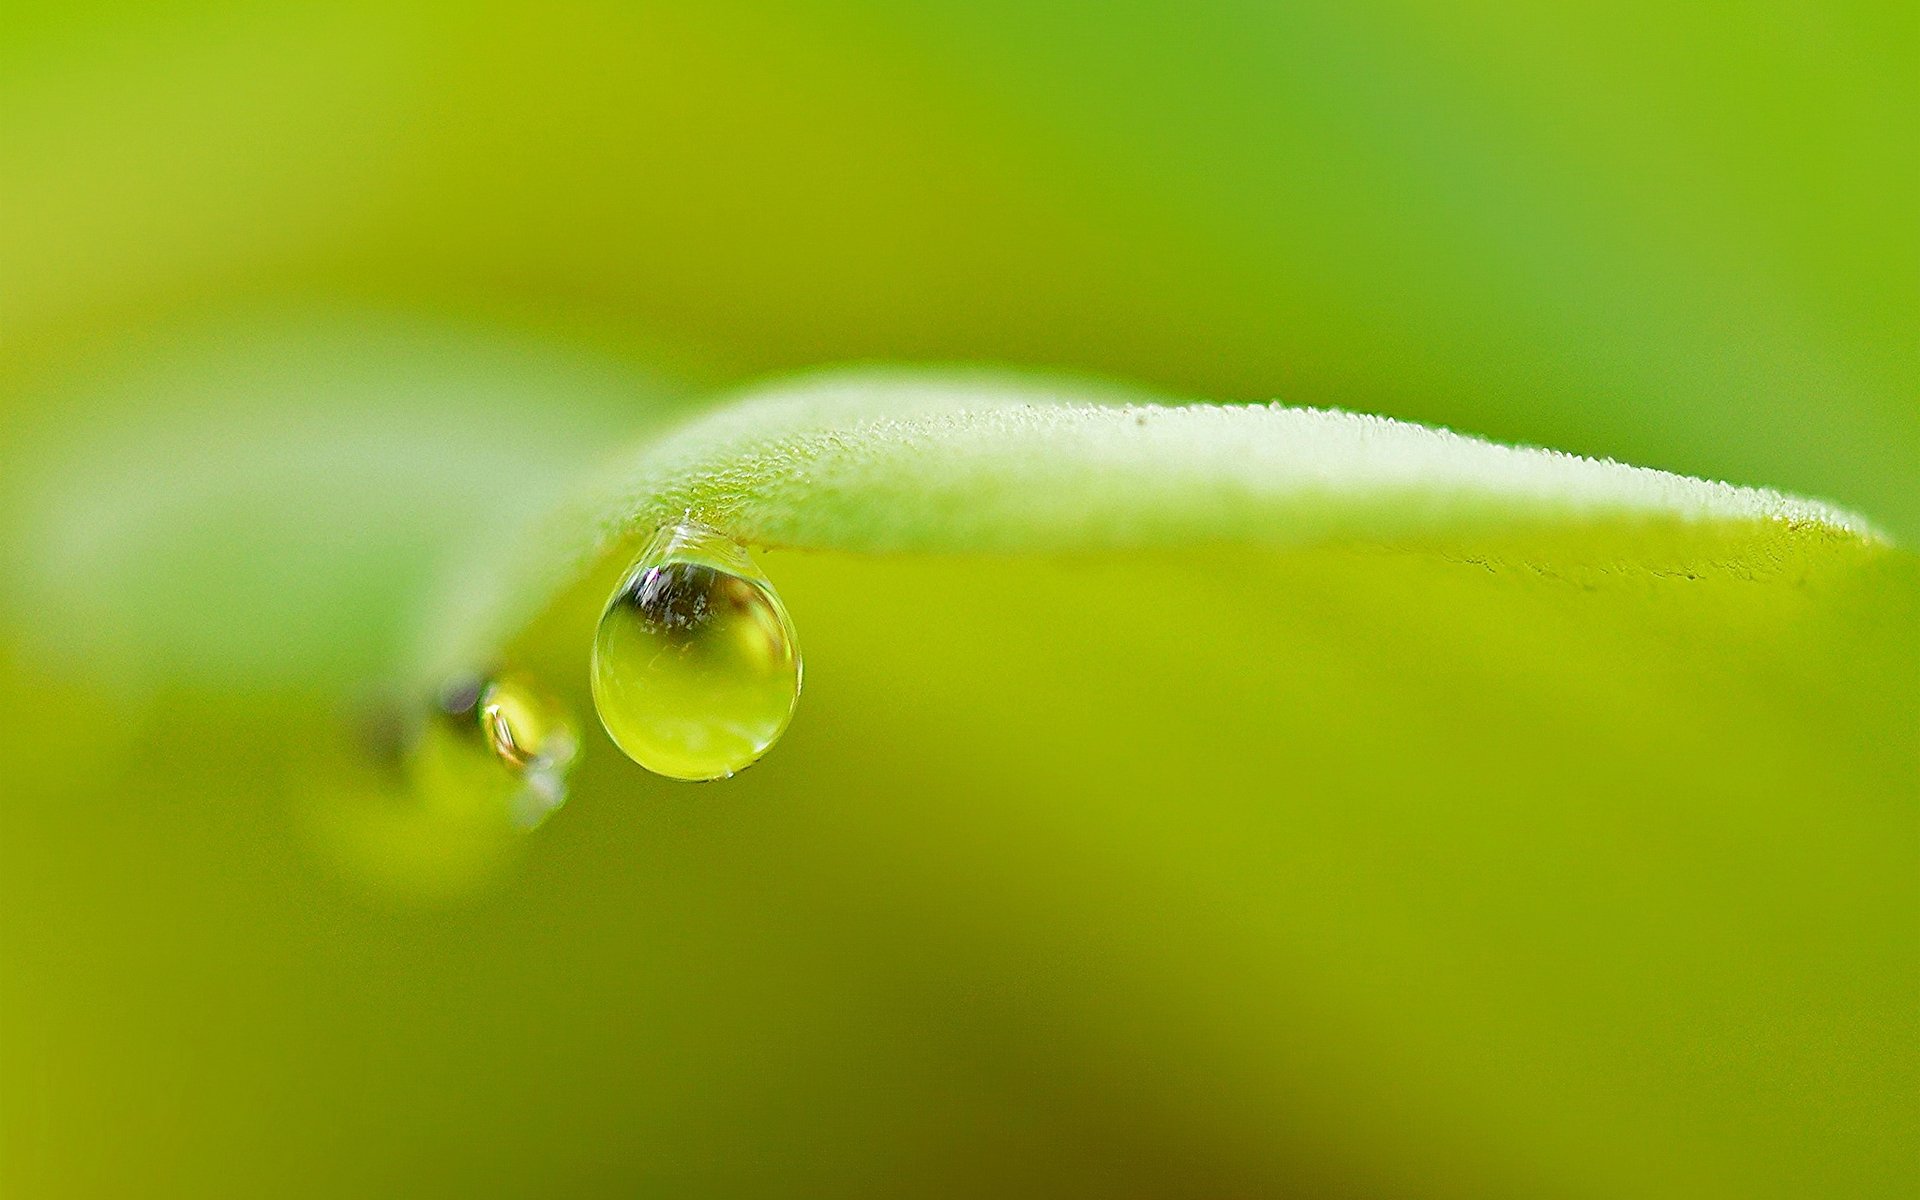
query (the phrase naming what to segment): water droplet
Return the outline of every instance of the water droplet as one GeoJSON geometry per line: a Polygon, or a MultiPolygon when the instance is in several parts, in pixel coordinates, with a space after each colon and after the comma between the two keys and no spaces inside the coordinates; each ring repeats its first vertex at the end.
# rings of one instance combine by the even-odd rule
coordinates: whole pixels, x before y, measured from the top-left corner
{"type": "Polygon", "coordinates": [[[631,759],[659,774],[682,781],[725,778],[753,763],[777,741],[790,721],[801,687],[801,662],[794,630],[783,603],[743,546],[706,527],[684,524],[662,529],[626,572],[601,617],[593,652],[592,689],[598,714],[609,735],[631,759]]]}
{"type": "Polygon", "coordinates": [[[537,826],[566,800],[566,781],[580,748],[577,729],[566,707],[529,677],[514,671],[487,677],[456,680],[441,691],[433,715],[419,735],[408,763],[422,792],[429,796],[479,799],[502,810],[512,824],[523,829],[537,826]]]}

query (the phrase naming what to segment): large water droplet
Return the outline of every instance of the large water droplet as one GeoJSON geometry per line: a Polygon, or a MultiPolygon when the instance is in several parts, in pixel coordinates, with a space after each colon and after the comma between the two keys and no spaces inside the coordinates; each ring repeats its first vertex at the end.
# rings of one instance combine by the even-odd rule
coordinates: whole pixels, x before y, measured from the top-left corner
{"type": "Polygon", "coordinates": [[[790,721],[801,687],[801,661],[792,623],[771,584],[739,544],[706,527],[684,524],[662,529],[626,572],[601,617],[593,653],[592,688],[599,717],[610,736],[631,759],[659,774],[682,781],[725,778],[753,763],[777,741],[790,721]]]}
{"type": "Polygon", "coordinates": [[[527,829],[538,825],[565,801],[567,776],[579,751],[579,734],[570,714],[562,704],[526,675],[509,672],[482,679],[458,680],[442,690],[433,716],[421,731],[409,762],[422,791],[431,796],[482,798],[501,807],[512,824],[527,829]]]}

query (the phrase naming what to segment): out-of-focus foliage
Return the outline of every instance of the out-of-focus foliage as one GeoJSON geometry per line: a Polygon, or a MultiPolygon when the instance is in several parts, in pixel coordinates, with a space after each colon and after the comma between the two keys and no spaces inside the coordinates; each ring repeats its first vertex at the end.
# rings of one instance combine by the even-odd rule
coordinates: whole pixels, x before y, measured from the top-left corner
{"type": "Polygon", "coordinates": [[[1195,395],[1341,404],[1696,473],[1838,496],[1909,532],[1920,527],[1911,479],[1920,460],[1920,257],[1915,21],[1900,3],[1442,3],[1122,3],[1094,13],[1050,3],[737,3],[98,5],[21,0],[0,38],[0,347],[91,345],[129,316],[266,291],[339,293],[468,311],[608,339],[639,326],[672,333],[750,369],[849,357],[990,357],[1108,370],[1195,395]]]}
{"type": "MultiPolygon", "coordinates": [[[[1907,1196],[1915,1184],[1920,583],[1911,554],[1854,540],[1622,523],[1486,525],[1437,541],[983,553],[959,540],[881,556],[824,543],[765,555],[807,654],[807,695],[785,740],[736,781],[692,788],[646,777],[594,733],[569,803],[528,839],[390,794],[363,760],[366,716],[395,696],[413,643],[490,601],[431,582],[521,530],[615,450],[718,384],[754,371],[842,358],[1008,360],[1130,377],[1173,394],[1343,405],[1836,499],[1909,539],[1920,530],[1914,20],[1902,5],[1120,4],[1081,14],[1051,3],[63,4],[24,0],[0,15],[0,569],[0,756],[0,1191],[8,1195],[752,1195],[1907,1196]]],[[[585,718],[590,587],[532,624],[517,647],[585,718]]],[[[1178,513],[1180,493],[1142,489],[1139,504],[1178,513]]]]}

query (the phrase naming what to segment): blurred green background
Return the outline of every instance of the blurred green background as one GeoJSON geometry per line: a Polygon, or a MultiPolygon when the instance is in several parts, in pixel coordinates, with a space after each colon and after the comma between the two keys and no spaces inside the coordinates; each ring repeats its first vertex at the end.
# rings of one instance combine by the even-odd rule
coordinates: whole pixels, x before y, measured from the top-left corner
{"type": "Polygon", "coordinates": [[[1842,501],[1909,543],[1920,531],[1920,24],[1910,3],[1283,3],[90,4],[11,0],[0,17],[0,673],[16,703],[0,734],[15,775],[0,804],[0,1192],[10,1195],[1907,1195],[1916,1180],[1915,612],[1911,560],[1834,567],[1786,600],[1623,583],[1588,600],[1474,582],[1456,562],[1311,556],[1186,564],[1205,634],[1144,620],[1128,582],[1165,564],[769,561],[799,621],[811,689],[787,744],[726,790],[670,788],[593,744],[572,805],[523,846],[416,845],[396,858],[347,851],[315,788],[339,769],[342,714],[393,671],[432,614],[438,572],[548,503],[603,456],[726,385],[771,371],[851,359],[1017,363],[1128,379],[1180,396],[1342,406],[1842,501]]]}
{"type": "Polygon", "coordinates": [[[1378,4],[985,4],[145,5],[127,9],[15,1],[5,23],[0,322],[10,362],[85,356],[129,327],[219,305],[291,298],[459,315],[622,348],[664,340],[726,375],[848,358],[986,358],[1110,371],[1184,395],[1339,404],[1684,471],[1834,496],[1913,529],[1920,368],[1914,16],[1908,4],[1378,4]]]}

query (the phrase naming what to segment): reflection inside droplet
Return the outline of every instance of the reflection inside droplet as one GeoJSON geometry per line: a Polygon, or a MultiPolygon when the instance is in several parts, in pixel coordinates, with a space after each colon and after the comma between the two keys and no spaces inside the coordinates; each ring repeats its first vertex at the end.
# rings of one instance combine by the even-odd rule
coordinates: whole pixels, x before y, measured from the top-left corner
{"type": "Polygon", "coordinates": [[[591,679],[596,709],[607,732],[626,754],[651,771],[680,780],[709,780],[727,777],[754,762],[778,740],[790,721],[801,688],[801,663],[792,623],[771,584],[739,544],[706,527],[684,523],[659,532],[621,579],[600,619],[594,649],[591,679]]]}

